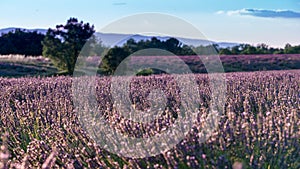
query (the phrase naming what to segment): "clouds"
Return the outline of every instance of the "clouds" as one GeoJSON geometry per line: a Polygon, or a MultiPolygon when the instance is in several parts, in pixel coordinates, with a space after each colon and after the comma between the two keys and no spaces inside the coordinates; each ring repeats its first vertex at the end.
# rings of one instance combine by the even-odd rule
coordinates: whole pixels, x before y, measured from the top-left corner
{"type": "Polygon", "coordinates": [[[118,2],[111,4],[115,6],[120,6],[127,5],[127,3],[125,2],[118,2]]]}
{"type": "Polygon", "coordinates": [[[239,9],[241,10],[223,11],[217,11],[216,14],[226,14],[230,16],[234,15],[247,16],[261,17],[268,18],[296,18],[300,19],[300,12],[298,12],[290,10],[275,10],[257,9],[239,9]]]}

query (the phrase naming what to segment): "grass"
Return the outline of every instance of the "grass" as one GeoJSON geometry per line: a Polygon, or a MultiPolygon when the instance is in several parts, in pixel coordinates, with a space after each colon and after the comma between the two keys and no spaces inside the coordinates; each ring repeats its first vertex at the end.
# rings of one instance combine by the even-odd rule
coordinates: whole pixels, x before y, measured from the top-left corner
{"type": "Polygon", "coordinates": [[[38,57],[34,57],[30,56],[26,57],[21,55],[0,55],[0,77],[13,77],[34,76],[50,76],[56,73],[57,69],[52,65],[51,61],[47,59],[40,56],[38,57]]]}

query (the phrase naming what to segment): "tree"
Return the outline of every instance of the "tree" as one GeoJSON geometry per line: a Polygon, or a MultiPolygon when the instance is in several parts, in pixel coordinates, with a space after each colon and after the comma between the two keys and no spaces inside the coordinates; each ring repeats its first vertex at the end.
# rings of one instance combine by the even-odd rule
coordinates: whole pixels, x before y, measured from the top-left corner
{"type": "Polygon", "coordinates": [[[219,55],[232,55],[232,51],[231,53],[230,48],[222,48],[221,50],[220,48],[219,55]]]}
{"type": "Polygon", "coordinates": [[[233,55],[237,55],[240,54],[240,53],[242,49],[242,45],[237,45],[231,48],[231,52],[233,55]]]}
{"type": "Polygon", "coordinates": [[[57,25],[55,29],[48,29],[46,36],[42,42],[43,46],[43,56],[50,58],[57,67],[62,70],[67,70],[67,72],[70,76],[73,73],[76,61],[81,50],[84,45],[87,41],[93,34],[95,32],[94,27],[87,23],[84,24],[83,21],[79,22],[76,18],[70,18],[65,25],[57,25]]]}
{"type": "Polygon", "coordinates": [[[270,50],[268,46],[269,45],[267,45],[263,43],[259,44],[258,44],[256,48],[258,49],[256,49],[258,54],[272,54],[273,52],[270,47],[270,50]]]}
{"type": "Polygon", "coordinates": [[[241,54],[247,54],[245,55],[252,54],[258,54],[256,47],[252,46],[248,44],[244,44],[246,45],[243,45],[243,51],[242,49],[241,54]]]}
{"type": "Polygon", "coordinates": [[[128,48],[124,47],[120,47],[116,46],[108,51],[106,55],[104,57],[100,65],[100,71],[103,73],[110,75],[114,73],[114,72],[122,61],[131,54],[131,53],[128,48]]]}
{"type": "Polygon", "coordinates": [[[84,45],[84,46],[81,50],[80,55],[83,56],[87,57],[88,56],[101,56],[104,52],[108,50],[108,47],[105,47],[102,43],[101,39],[98,37],[94,35],[92,35],[89,39],[84,45]]]}
{"type": "Polygon", "coordinates": [[[169,51],[173,53],[178,53],[181,48],[180,48],[182,45],[178,40],[174,38],[169,38],[171,39],[166,40],[164,44],[165,44],[165,48],[169,51]]]}
{"type": "Polygon", "coordinates": [[[42,46],[41,42],[44,38],[45,36],[36,32],[37,31],[31,32],[27,32],[24,30],[18,29],[16,29],[6,34],[2,34],[0,38],[0,54],[4,55],[11,54],[19,54],[27,56],[38,56],[42,55],[42,46]]]}
{"type": "Polygon", "coordinates": [[[205,46],[201,45],[199,46],[194,48],[195,52],[199,55],[214,55],[218,53],[219,52],[219,48],[218,44],[210,44],[205,46]]]}

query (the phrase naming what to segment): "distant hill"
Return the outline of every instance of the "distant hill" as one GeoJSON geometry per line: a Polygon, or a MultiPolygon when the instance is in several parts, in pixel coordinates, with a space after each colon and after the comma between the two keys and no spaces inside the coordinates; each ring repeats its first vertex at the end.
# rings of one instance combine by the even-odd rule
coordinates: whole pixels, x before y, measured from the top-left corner
{"type": "MultiPolygon", "coordinates": [[[[120,46],[124,44],[127,40],[131,38],[135,40],[136,41],[146,40],[150,40],[152,36],[148,36],[136,34],[126,34],[106,33],[102,33],[98,32],[97,31],[96,36],[100,38],[105,46],[113,46],[117,45],[120,46]],[[119,42],[118,42],[121,38],[122,40],[123,41],[119,42]],[[118,41],[117,42],[117,43],[114,42],[118,41]]],[[[239,45],[239,43],[225,42],[216,42],[208,40],[198,39],[194,39],[178,37],[174,37],[184,44],[188,45],[197,46],[203,45],[204,46],[211,44],[217,44],[222,48],[232,47],[238,45],[239,45]]],[[[37,32],[42,34],[46,34],[47,30],[48,29],[30,29],[20,28],[10,27],[12,28],[8,28],[0,29],[0,36],[16,29],[19,29],[24,30],[30,32],[37,31],[37,32]]],[[[170,38],[171,37],[165,36],[155,36],[160,40],[166,40],[170,38]]]]}
{"type": "Polygon", "coordinates": [[[15,30],[16,29],[20,29],[27,32],[32,32],[37,31],[37,32],[42,34],[46,34],[47,30],[48,29],[31,29],[19,28],[12,27],[8,28],[0,29],[0,36],[3,34],[7,34],[7,33],[15,30]]]}
{"type": "MultiPolygon", "coordinates": [[[[120,45],[124,44],[127,40],[131,38],[135,40],[136,41],[146,40],[150,40],[152,37],[153,36],[148,36],[136,34],[135,35],[125,34],[104,33],[101,33],[97,32],[97,36],[101,38],[104,43],[104,45],[109,45],[107,46],[116,45],[120,45]],[[119,39],[123,39],[122,41],[117,43],[118,44],[115,44],[113,43],[119,40],[119,39]]],[[[203,45],[204,46],[212,44],[217,44],[220,46],[218,47],[224,48],[231,47],[239,45],[239,43],[223,42],[216,42],[208,40],[198,39],[194,39],[178,37],[174,37],[184,44],[188,45],[197,46],[203,45]]],[[[158,39],[164,41],[172,37],[164,36],[156,36],[158,39]]]]}

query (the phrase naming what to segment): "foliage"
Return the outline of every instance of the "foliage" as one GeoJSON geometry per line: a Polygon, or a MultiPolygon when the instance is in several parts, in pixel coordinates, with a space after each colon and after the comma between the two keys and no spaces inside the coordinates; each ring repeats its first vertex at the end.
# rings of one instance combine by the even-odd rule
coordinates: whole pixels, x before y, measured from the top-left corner
{"type": "Polygon", "coordinates": [[[202,46],[202,45],[195,47],[191,48],[199,55],[216,55],[218,54],[220,49],[218,45],[216,44],[212,44],[210,45],[202,46]]]}
{"type": "Polygon", "coordinates": [[[147,68],[149,69],[145,69],[140,71],[135,75],[140,76],[145,76],[152,75],[154,73],[153,69],[147,68]]]}
{"type": "MultiPolygon", "coordinates": [[[[269,55],[273,57],[278,57],[275,55],[282,54],[295,54],[300,53],[300,46],[291,46],[288,43],[284,49],[268,47],[266,44],[258,44],[257,46],[253,46],[248,44],[242,44],[229,48],[221,48],[216,44],[209,45],[205,46],[200,46],[196,47],[184,45],[174,38],[171,38],[165,41],[162,41],[154,37],[150,40],[142,40],[138,42],[130,38],[123,46],[116,46],[108,51],[104,57],[100,66],[100,73],[108,74],[109,75],[113,74],[116,69],[121,62],[130,55],[139,56],[144,56],[143,59],[148,60],[144,57],[155,56],[167,56],[171,55],[186,56],[198,55],[236,55],[240,56],[245,55],[269,55]],[[152,48],[161,49],[171,52],[162,54],[161,52],[149,51],[145,53],[139,51],[146,49],[150,49],[152,48]]],[[[253,68],[241,68],[231,71],[250,71],[253,69],[261,69],[256,66],[253,68]]],[[[286,69],[281,66],[282,68],[268,68],[265,70],[275,70],[286,69]]],[[[201,72],[203,71],[192,68],[194,72],[201,72]]],[[[275,64],[282,64],[289,67],[287,63],[279,63],[279,62],[275,64]]],[[[195,63],[188,62],[194,67],[195,67],[195,63]]],[[[231,65],[227,65],[228,66],[238,66],[233,64],[231,65]]],[[[260,64],[260,60],[256,63],[260,64]]],[[[247,67],[248,62],[246,65],[242,65],[247,67]]],[[[264,67],[268,67],[267,65],[264,67]]]]}
{"type": "Polygon", "coordinates": [[[94,31],[94,26],[92,26],[88,23],[83,24],[83,21],[79,22],[76,18],[70,18],[65,25],[57,25],[55,29],[48,29],[46,36],[42,43],[43,45],[43,56],[50,58],[57,67],[62,70],[67,70],[68,74],[72,74],[73,73],[76,61],[82,48],[89,38],[93,35],[94,31]]]}
{"type": "Polygon", "coordinates": [[[155,37],[154,37],[150,39],[152,40],[145,40],[147,41],[142,40],[138,42],[137,42],[133,39],[129,39],[122,47],[116,46],[110,49],[106,55],[104,57],[100,66],[100,69],[102,73],[107,74],[113,74],[116,69],[118,66],[124,59],[133,54],[136,56],[137,55],[152,56],[159,56],[163,54],[161,52],[153,51],[148,51],[144,53],[135,54],[135,52],[140,51],[144,49],[154,49],[152,48],[165,50],[167,51],[174,55],[193,55],[194,53],[190,47],[181,43],[176,39],[175,38],[171,38],[165,41],[160,40],[155,37]]]}
{"type": "Polygon", "coordinates": [[[300,54],[300,45],[293,46],[289,44],[285,44],[287,45],[283,48],[285,49],[280,48],[276,48],[270,47],[267,45],[263,43],[261,44],[256,45],[258,46],[254,46],[247,44],[242,44],[229,48],[221,48],[219,54],[222,55],[241,55],[246,54],[244,55],[263,54],[300,54]]]}
{"type": "Polygon", "coordinates": [[[124,47],[118,47],[116,46],[108,51],[102,60],[100,67],[101,72],[107,74],[113,74],[116,69],[121,62],[127,57],[130,55],[130,51],[128,48],[124,47]]]}
{"type": "Polygon", "coordinates": [[[0,54],[3,55],[14,54],[18,54],[28,56],[38,56],[42,55],[42,46],[41,41],[46,37],[42,34],[37,33],[36,31],[32,32],[27,32],[20,29],[14,29],[16,30],[10,32],[6,34],[2,34],[0,37],[0,54]]]}
{"type": "Polygon", "coordinates": [[[91,56],[102,56],[102,54],[106,52],[109,49],[103,45],[101,39],[96,36],[97,35],[92,35],[86,42],[80,52],[80,56],[86,56],[84,57],[91,56]]]}
{"type": "Polygon", "coordinates": [[[198,54],[205,55],[209,55],[213,53],[213,49],[217,51],[219,55],[245,55],[264,54],[300,54],[300,45],[293,46],[287,43],[284,49],[280,48],[269,47],[269,46],[263,43],[262,43],[255,46],[248,44],[240,44],[232,47],[222,48],[220,47],[216,44],[205,46],[201,46],[193,47],[193,48],[198,54]]]}
{"type": "Polygon", "coordinates": [[[284,53],[291,54],[299,54],[300,52],[300,45],[298,46],[293,46],[289,44],[286,44],[285,48],[284,49],[284,53]]]}

